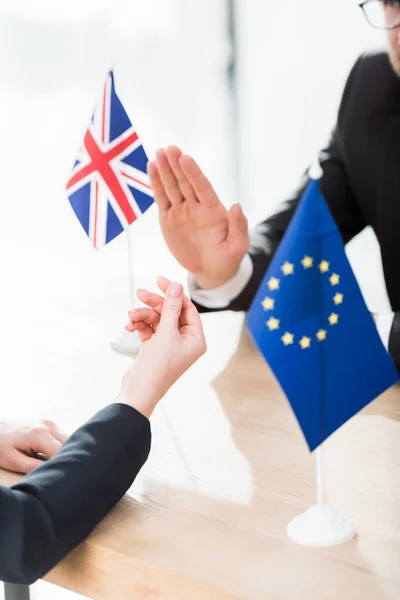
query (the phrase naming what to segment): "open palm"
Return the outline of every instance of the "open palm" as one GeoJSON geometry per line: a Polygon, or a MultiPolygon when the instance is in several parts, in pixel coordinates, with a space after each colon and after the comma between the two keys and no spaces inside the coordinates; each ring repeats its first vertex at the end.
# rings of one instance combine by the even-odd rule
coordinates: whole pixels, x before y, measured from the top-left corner
{"type": "Polygon", "coordinates": [[[197,282],[203,287],[215,287],[228,281],[236,272],[249,246],[249,239],[247,221],[238,204],[233,205],[229,211],[223,206],[210,183],[194,160],[180,151],[176,146],[171,146],[157,151],[156,161],[148,163],[148,171],[156,202],[159,208],[160,224],[166,242],[170,250],[180,264],[194,275],[197,282]]]}

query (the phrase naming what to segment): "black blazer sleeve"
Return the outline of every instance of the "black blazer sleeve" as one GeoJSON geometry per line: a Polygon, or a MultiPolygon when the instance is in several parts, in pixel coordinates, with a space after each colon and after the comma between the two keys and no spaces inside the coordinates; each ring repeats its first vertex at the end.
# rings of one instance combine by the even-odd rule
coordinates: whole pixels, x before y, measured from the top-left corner
{"type": "Polygon", "coordinates": [[[393,322],[390,333],[389,338],[388,350],[400,374],[400,312],[395,312],[393,322]]]}
{"type": "Polygon", "coordinates": [[[130,486],[148,457],[151,439],[150,424],[147,418],[134,409],[124,404],[114,404],[102,410],[70,437],[56,457],[45,463],[10,489],[0,486],[0,579],[7,582],[29,584],[42,577],[86,537],[120,499],[130,486]]]}
{"type": "MultiPolygon", "coordinates": [[[[340,105],[337,123],[327,147],[320,152],[319,160],[323,173],[321,180],[321,189],[339,228],[345,243],[349,241],[364,228],[366,224],[352,191],[345,167],[341,139],[347,100],[352,90],[362,57],[360,57],[354,66],[347,81],[340,105]]],[[[258,289],[267,268],[278,246],[310,180],[307,170],[298,187],[273,215],[257,226],[251,234],[250,256],[253,263],[253,275],[246,287],[239,296],[234,299],[230,305],[220,310],[247,311],[258,289]]],[[[196,305],[200,312],[209,312],[212,310],[200,305],[196,305]]]]}

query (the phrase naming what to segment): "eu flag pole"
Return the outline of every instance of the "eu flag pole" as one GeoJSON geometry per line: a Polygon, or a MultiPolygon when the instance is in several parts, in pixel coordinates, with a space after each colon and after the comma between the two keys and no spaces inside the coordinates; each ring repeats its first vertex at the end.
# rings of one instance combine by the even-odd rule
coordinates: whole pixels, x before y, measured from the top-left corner
{"type": "Polygon", "coordinates": [[[247,320],[248,329],[261,353],[273,371],[292,407],[310,450],[316,450],[317,466],[317,504],[288,524],[288,535],[294,541],[307,545],[323,546],[337,544],[352,538],[355,532],[352,522],[327,506],[323,494],[321,444],[340,427],[370,402],[398,381],[397,370],[382,343],[346,256],[343,241],[321,191],[319,178],[311,179],[251,306],[247,320]]]}

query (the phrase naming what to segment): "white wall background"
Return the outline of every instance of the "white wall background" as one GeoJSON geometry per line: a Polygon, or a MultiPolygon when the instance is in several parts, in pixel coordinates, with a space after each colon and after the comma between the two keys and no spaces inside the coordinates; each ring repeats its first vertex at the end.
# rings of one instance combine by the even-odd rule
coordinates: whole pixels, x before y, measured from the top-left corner
{"type": "MultiPolygon", "coordinates": [[[[31,409],[38,414],[54,398],[67,408],[71,398],[82,392],[93,393],[93,382],[97,371],[82,373],[78,362],[63,367],[56,354],[50,359],[62,380],[50,379],[41,352],[57,348],[62,352],[68,342],[75,343],[78,338],[82,349],[106,348],[99,357],[98,368],[110,371],[109,383],[103,390],[111,396],[116,380],[114,368],[119,370],[119,363],[109,352],[109,342],[121,329],[126,320],[128,296],[126,242],[123,235],[99,253],[94,252],[69,206],[65,192],[65,184],[110,63],[114,62],[117,90],[151,156],[158,145],[176,143],[199,158],[223,197],[229,199],[231,130],[228,90],[225,74],[228,52],[224,1],[192,0],[190,4],[181,0],[135,0],[113,2],[109,0],[29,1],[1,0],[0,7],[0,161],[2,168],[0,180],[1,201],[0,242],[2,289],[0,320],[3,348],[7,348],[10,366],[0,379],[0,397],[9,399],[2,406],[3,416],[16,410],[22,392],[28,391],[36,397],[31,409]],[[27,352],[22,390],[14,385],[21,377],[20,350],[27,352]],[[95,314],[99,327],[91,331],[88,324],[95,314]]],[[[165,274],[184,276],[162,245],[156,210],[154,206],[132,229],[137,286],[153,284],[161,256],[165,274]]],[[[71,419],[80,422],[84,414],[79,414],[71,419]]]]}

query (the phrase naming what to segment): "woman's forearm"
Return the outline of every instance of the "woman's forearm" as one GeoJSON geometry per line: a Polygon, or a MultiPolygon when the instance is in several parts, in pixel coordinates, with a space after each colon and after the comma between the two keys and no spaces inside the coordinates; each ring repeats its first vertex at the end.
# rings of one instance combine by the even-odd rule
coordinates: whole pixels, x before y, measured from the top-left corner
{"type": "Polygon", "coordinates": [[[45,463],[10,489],[0,488],[0,580],[18,583],[31,583],[49,571],[77,545],[84,540],[91,531],[120,499],[130,486],[146,460],[150,449],[151,436],[149,420],[131,407],[118,403],[102,410],[70,437],[56,457],[45,463]]]}

